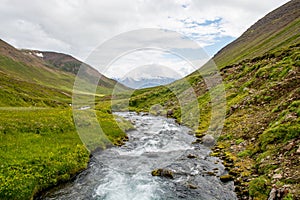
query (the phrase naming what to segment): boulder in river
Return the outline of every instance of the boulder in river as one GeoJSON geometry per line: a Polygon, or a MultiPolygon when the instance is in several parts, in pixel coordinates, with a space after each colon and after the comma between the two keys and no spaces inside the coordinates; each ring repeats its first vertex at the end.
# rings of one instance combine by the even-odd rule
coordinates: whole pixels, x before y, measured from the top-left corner
{"type": "Polygon", "coordinates": [[[204,145],[210,147],[214,145],[215,143],[215,138],[211,135],[207,134],[209,135],[205,135],[202,139],[203,146],[204,145]]]}
{"type": "Polygon", "coordinates": [[[189,154],[188,153],[187,158],[192,159],[197,158],[197,156],[193,154],[189,154]]]}
{"type": "Polygon", "coordinates": [[[173,109],[172,111],[171,109],[167,111],[167,117],[172,117],[174,113],[173,114],[173,109]]]}
{"type": "Polygon", "coordinates": [[[233,181],[233,176],[232,176],[228,174],[226,175],[220,176],[220,180],[223,182],[226,182],[233,181]]]}
{"type": "Polygon", "coordinates": [[[174,178],[173,172],[171,170],[165,169],[156,169],[151,172],[152,176],[160,176],[172,179],[174,178]]]}

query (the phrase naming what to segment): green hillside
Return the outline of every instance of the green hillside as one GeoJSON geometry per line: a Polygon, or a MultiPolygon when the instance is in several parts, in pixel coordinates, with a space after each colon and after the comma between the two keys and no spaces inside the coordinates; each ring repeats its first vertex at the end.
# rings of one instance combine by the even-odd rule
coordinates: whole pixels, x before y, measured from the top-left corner
{"type": "MultiPolygon", "coordinates": [[[[31,199],[40,192],[50,187],[52,187],[62,182],[67,181],[79,172],[85,169],[89,160],[90,153],[82,143],[78,135],[73,118],[73,112],[71,108],[72,100],[72,91],[75,78],[75,74],[63,69],[56,67],[52,64],[38,57],[27,52],[18,50],[0,39],[0,199],[6,200],[18,199],[22,200],[31,199]]],[[[109,102],[101,101],[94,109],[90,109],[90,113],[95,111],[98,121],[110,142],[104,140],[97,135],[85,144],[91,150],[100,146],[104,148],[103,142],[121,145],[126,138],[125,134],[115,122],[114,117],[111,113],[110,109],[109,102]]],[[[101,76],[95,97],[97,101],[109,94],[110,94],[116,82],[105,77],[101,76]]],[[[82,85],[88,88],[91,84],[88,79],[80,79],[82,85]]],[[[88,93],[83,87],[84,91],[76,91],[83,97],[95,95],[88,93]]],[[[96,75],[100,74],[88,66],[86,74],[90,71],[96,75]]],[[[132,127],[124,121],[124,130],[132,127]]],[[[77,67],[83,63],[76,60],[77,67]]],[[[126,89],[126,88],[120,85],[121,89],[126,89]]],[[[73,57],[61,54],[70,58],[73,57]]],[[[56,52],[55,55],[61,55],[56,52]]]]}
{"type": "Polygon", "coordinates": [[[269,52],[269,53],[275,51],[279,48],[282,48],[294,45],[300,42],[299,36],[300,34],[299,28],[300,24],[300,0],[293,0],[268,14],[253,25],[237,39],[233,42],[222,49],[213,57],[214,62],[221,68],[230,65],[241,62],[242,60],[255,58],[269,52]]]}
{"type": "MultiPolygon", "coordinates": [[[[129,104],[131,110],[148,112],[173,117],[179,122],[192,128],[199,143],[203,142],[203,137],[218,129],[218,124],[212,124],[212,93],[218,94],[223,85],[226,91],[226,105],[225,122],[220,136],[216,137],[217,143],[213,148],[212,155],[222,158],[224,165],[229,172],[229,178],[233,178],[239,199],[267,200],[272,187],[280,195],[279,199],[300,199],[299,161],[300,149],[300,125],[299,121],[300,109],[300,0],[292,0],[264,17],[252,26],[239,38],[218,52],[213,58],[220,71],[224,84],[208,88],[203,77],[215,78],[207,63],[201,69],[202,75],[197,72],[166,86],[137,90],[132,94],[129,104]],[[192,98],[190,103],[178,101],[182,96],[192,98]],[[199,123],[192,120],[192,116],[197,116],[197,107],[199,107],[199,123]],[[194,100],[187,89],[192,88],[196,95],[194,100]]],[[[90,154],[86,147],[93,151],[100,146],[104,149],[107,144],[121,145],[128,139],[123,131],[133,127],[120,117],[124,127],[120,128],[115,122],[110,104],[111,94],[116,82],[105,77],[101,78],[97,87],[97,95],[85,91],[92,87],[90,80],[80,79],[83,91],[77,91],[78,98],[96,97],[96,105],[79,118],[81,128],[89,125],[88,116],[96,113],[96,120],[104,131],[108,140],[96,137],[90,138],[84,146],[75,126],[72,105],[72,94],[75,78],[81,64],[86,67],[85,73],[94,78],[100,74],[90,66],[68,55],[58,53],[33,50],[18,50],[0,39],[0,200],[21,200],[32,199],[41,192],[68,180],[87,167],[90,154]]],[[[124,92],[116,98],[113,108],[122,111],[129,93],[124,92]]],[[[126,92],[127,88],[121,85],[120,89],[126,92]]],[[[223,113],[214,113],[217,117],[221,117],[223,113]]],[[[91,129],[88,134],[95,134],[91,129]]]]}
{"type": "MultiPolygon", "coordinates": [[[[101,75],[99,72],[89,65],[84,63],[69,55],[63,54],[64,53],[50,52],[45,51],[29,50],[22,50],[24,53],[35,56],[36,58],[41,59],[45,62],[46,66],[47,66],[53,69],[58,69],[62,71],[71,73],[72,74],[77,75],[78,72],[82,64],[83,66],[84,64],[84,69],[87,74],[92,77],[101,77],[98,84],[101,87],[109,88],[111,89],[115,87],[116,81],[101,75]],[[43,55],[41,56],[36,56],[38,55],[43,55]]],[[[119,85],[124,88],[122,89],[127,89],[125,86],[119,85]]]]}
{"type": "MultiPolygon", "coordinates": [[[[300,43],[299,36],[300,0],[293,0],[272,12],[260,20],[250,28],[238,39],[224,48],[213,57],[222,76],[226,94],[226,113],[224,127],[216,145],[213,149],[213,155],[221,157],[231,176],[234,178],[237,192],[240,199],[246,199],[250,198],[260,200],[267,199],[272,188],[276,188],[277,192],[286,199],[300,199],[299,173],[300,135],[300,125],[299,121],[300,109],[300,43]]],[[[185,78],[167,86],[139,90],[134,93],[130,101],[131,109],[137,111],[148,111],[159,114],[165,114],[169,111],[169,116],[176,118],[178,122],[185,124],[195,129],[196,142],[202,142],[202,138],[207,132],[211,122],[212,112],[211,92],[218,92],[219,84],[208,90],[203,77],[204,76],[214,78],[206,64],[202,69],[202,77],[196,72],[185,78]],[[186,83],[190,83],[197,96],[198,105],[185,107],[185,115],[181,115],[181,108],[177,98],[185,94],[185,90],[190,87],[186,83]],[[199,125],[189,120],[199,105],[199,125]]]]}

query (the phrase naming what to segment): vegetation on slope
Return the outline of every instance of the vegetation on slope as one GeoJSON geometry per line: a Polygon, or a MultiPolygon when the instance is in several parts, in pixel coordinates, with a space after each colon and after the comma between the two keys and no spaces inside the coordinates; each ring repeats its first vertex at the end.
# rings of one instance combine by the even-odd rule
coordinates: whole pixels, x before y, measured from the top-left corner
{"type": "MultiPolygon", "coordinates": [[[[43,51],[31,50],[21,50],[28,55],[32,55],[36,57],[38,59],[45,61],[45,66],[47,66],[51,69],[58,69],[61,71],[68,72],[74,75],[77,75],[81,66],[84,66],[84,70],[87,75],[88,73],[88,77],[100,77],[98,85],[105,88],[109,88],[111,89],[115,87],[116,81],[114,80],[101,75],[98,71],[89,65],[80,61],[73,57],[72,56],[61,53],[43,51]],[[41,55],[39,56],[36,55],[41,55]]],[[[126,87],[122,85],[118,85],[124,89],[126,89],[126,87]]]]}
{"type": "MultiPolygon", "coordinates": [[[[300,107],[299,101],[300,97],[300,45],[298,44],[251,59],[245,60],[237,64],[227,66],[222,68],[221,72],[226,90],[227,110],[224,127],[213,155],[222,157],[225,161],[225,166],[227,166],[230,174],[235,176],[236,190],[241,198],[246,198],[250,195],[255,199],[267,199],[272,186],[280,188],[284,185],[295,199],[299,198],[299,158],[300,127],[299,123],[300,107]]],[[[161,110],[172,110],[173,115],[179,122],[181,121],[180,108],[175,95],[170,92],[180,85],[182,81],[167,86],[172,90],[160,87],[138,91],[133,96],[130,104],[133,110],[142,111],[149,111],[153,105],[159,104],[162,106],[161,110]]],[[[211,120],[210,95],[202,78],[194,74],[186,78],[192,86],[198,97],[200,112],[200,124],[194,134],[200,138],[205,135],[211,120]]],[[[197,108],[193,107],[190,112],[197,108]]]]}
{"type": "Polygon", "coordinates": [[[244,33],[236,40],[225,47],[216,54],[213,59],[220,68],[240,62],[246,59],[252,59],[260,56],[268,52],[275,51],[280,48],[284,48],[299,43],[299,39],[300,33],[299,34],[300,18],[300,0],[292,0],[287,3],[271,12],[257,22],[253,25],[244,33]]]}
{"type": "Polygon", "coordinates": [[[67,180],[78,172],[86,168],[89,157],[89,153],[82,144],[75,130],[72,120],[71,111],[66,109],[30,108],[13,108],[9,109],[0,109],[1,114],[0,135],[1,139],[0,160],[0,199],[32,199],[34,194],[44,189],[59,183],[59,182],[67,180]]]}
{"type": "MultiPolygon", "coordinates": [[[[300,152],[299,101],[299,57],[299,0],[293,0],[271,13],[252,27],[237,40],[220,51],[214,58],[221,72],[226,90],[227,110],[224,128],[212,155],[221,157],[231,176],[234,176],[236,188],[240,198],[267,199],[271,189],[280,188],[275,191],[286,199],[299,199],[299,156],[300,152]]],[[[83,146],[77,134],[69,105],[71,101],[71,93],[78,63],[64,55],[52,54],[45,60],[18,50],[0,40],[0,114],[0,199],[31,199],[37,192],[66,180],[87,166],[89,153],[83,146]]],[[[196,142],[201,142],[201,138],[206,134],[211,120],[211,97],[202,77],[195,73],[184,79],[167,86],[136,91],[130,101],[131,110],[149,111],[159,114],[165,114],[176,118],[179,122],[195,128],[195,136],[199,138],[196,142]],[[191,84],[197,96],[197,103],[200,109],[199,124],[189,123],[189,116],[182,115],[177,97],[181,94],[188,96],[184,93],[188,86],[185,81],[191,84]]],[[[95,108],[98,120],[108,137],[114,144],[121,145],[127,137],[114,121],[109,104],[100,102],[95,108]]],[[[105,100],[111,97],[100,97],[110,92],[112,88],[100,83],[97,99],[105,100]]],[[[187,113],[194,113],[195,106],[187,106],[187,113]]],[[[120,104],[114,105],[117,109],[122,108],[122,101],[116,101],[120,104]]],[[[125,124],[125,129],[132,127],[125,124]]],[[[95,144],[88,144],[95,148],[95,144]]]]}

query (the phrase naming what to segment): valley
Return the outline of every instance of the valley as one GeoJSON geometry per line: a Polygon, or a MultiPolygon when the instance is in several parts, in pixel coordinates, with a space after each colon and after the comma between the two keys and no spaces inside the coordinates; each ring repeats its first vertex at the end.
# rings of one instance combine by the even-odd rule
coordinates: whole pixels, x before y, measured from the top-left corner
{"type": "Polygon", "coordinates": [[[300,200],[300,119],[300,0],[292,0],[268,14],[245,31],[241,36],[214,55],[211,60],[189,75],[179,80],[167,80],[164,85],[136,81],[133,86],[144,84],[143,88],[135,90],[101,74],[91,66],[69,55],[55,52],[24,49],[18,49],[0,39],[0,199],[6,200],[57,199],[119,199],[124,196],[128,199],[147,199],[178,198],[196,199],[200,196],[205,199],[300,200]],[[215,108],[224,104],[214,105],[213,97],[221,97],[223,87],[225,91],[224,113],[215,112],[215,108]],[[216,74],[210,66],[211,61],[217,66],[222,81],[208,86],[207,80],[215,80],[216,74]],[[87,130],[93,123],[98,123],[105,136],[100,137],[96,129],[87,130]],[[179,100],[181,96],[190,97],[191,101],[186,105],[179,100]],[[89,78],[77,77],[80,68],[89,78]],[[75,80],[82,86],[82,90],[73,89],[75,80]],[[85,188],[79,193],[73,192],[81,189],[82,183],[85,188]],[[121,168],[126,168],[125,172],[120,172],[121,168]],[[194,96],[190,95],[189,90],[193,91],[194,96]],[[121,185],[117,185],[119,180],[123,181],[121,185]],[[79,135],[80,130],[87,132],[79,135]],[[224,120],[224,124],[215,124],[224,120]],[[92,85],[99,78],[97,85],[92,85]],[[214,186],[220,189],[213,191],[214,186]],[[95,91],[88,90],[95,87],[95,91]],[[74,102],[75,97],[79,103],[74,102]],[[208,186],[202,188],[201,184],[208,186]]]}

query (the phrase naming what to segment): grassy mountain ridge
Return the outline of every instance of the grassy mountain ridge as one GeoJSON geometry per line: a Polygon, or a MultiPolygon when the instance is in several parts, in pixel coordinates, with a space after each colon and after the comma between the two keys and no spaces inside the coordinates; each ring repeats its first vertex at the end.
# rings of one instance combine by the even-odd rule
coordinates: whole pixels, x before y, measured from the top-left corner
{"type": "Polygon", "coordinates": [[[70,74],[56,69],[52,69],[46,66],[44,61],[32,55],[25,54],[25,53],[2,41],[0,41],[0,68],[1,72],[5,74],[9,77],[15,79],[37,84],[45,86],[54,88],[58,88],[71,91],[73,86],[74,76],[70,74]]]}
{"type": "Polygon", "coordinates": [[[237,39],[219,51],[213,58],[214,62],[221,68],[228,65],[241,62],[242,60],[254,58],[276,49],[286,47],[295,44],[299,43],[300,39],[299,40],[300,12],[300,0],[293,0],[280,7],[271,12],[257,22],[253,25],[237,39]]]}
{"type": "Polygon", "coordinates": [[[15,48],[11,45],[4,41],[0,39],[0,54],[1,56],[9,58],[15,61],[21,62],[25,64],[30,66],[45,67],[43,62],[39,59],[38,60],[35,56],[29,55],[24,54],[23,52],[15,48]]]}
{"type": "MultiPolygon", "coordinates": [[[[6,106],[13,106],[13,101],[18,105],[28,106],[31,105],[45,105],[43,102],[37,103],[43,97],[45,101],[51,102],[55,100],[59,104],[70,104],[75,78],[80,66],[83,65],[86,76],[81,79],[83,86],[93,88],[91,82],[95,79],[99,79],[97,90],[97,94],[110,94],[117,82],[102,75],[96,70],[90,66],[68,55],[59,53],[49,52],[43,52],[32,50],[19,50],[10,45],[2,40],[0,40],[0,71],[2,75],[1,79],[2,87],[1,105],[5,107],[4,103],[7,102],[6,106]],[[42,53],[44,57],[39,57],[37,53],[42,53]],[[22,100],[27,99],[25,102],[22,100]],[[48,99],[45,99],[47,95],[48,99]]],[[[125,86],[118,84],[118,88],[122,90],[127,90],[125,86]]]]}
{"type": "MultiPolygon", "coordinates": [[[[99,81],[99,86],[107,87],[108,88],[112,88],[116,85],[116,81],[112,79],[110,79],[102,75],[95,69],[89,65],[69,55],[61,53],[44,51],[32,50],[21,50],[24,52],[28,54],[30,54],[41,59],[46,62],[47,66],[54,68],[77,75],[81,65],[84,65],[85,72],[88,76],[95,77],[102,77],[99,81]]],[[[123,88],[126,89],[126,87],[123,88]]]]}
{"type": "MultiPolygon", "coordinates": [[[[260,200],[267,199],[272,188],[278,195],[278,199],[300,199],[299,168],[300,140],[300,103],[299,89],[300,81],[300,40],[299,27],[300,13],[299,0],[292,0],[264,17],[251,27],[238,39],[224,48],[213,57],[222,76],[226,94],[226,113],[224,127],[212,155],[221,157],[229,172],[229,176],[234,178],[237,193],[240,199],[255,199],[260,200]]],[[[191,127],[198,127],[195,130],[196,142],[201,142],[209,127],[212,113],[210,91],[214,92],[218,91],[218,85],[208,90],[204,80],[196,71],[184,79],[166,86],[140,90],[135,92],[130,101],[131,110],[140,111],[152,111],[157,104],[162,105],[153,111],[163,115],[169,112],[171,116],[191,127]],[[187,88],[183,82],[189,82],[197,96],[200,115],[198,126],[189,121],[189,113],[195,113],[196,106],[190,107],[186,115],[181,115],[181,108],[178,101],[178,95],[183,94],[187,88]]],[[[214,76],[205,65],[201,70],[204,76],[213,78],[214,76]]]]}

